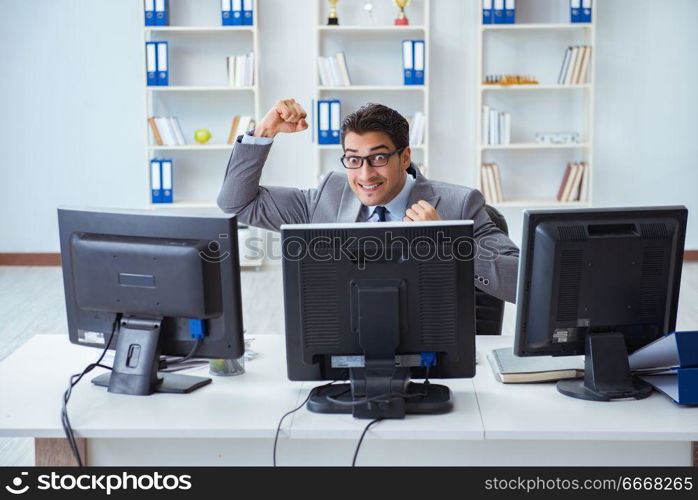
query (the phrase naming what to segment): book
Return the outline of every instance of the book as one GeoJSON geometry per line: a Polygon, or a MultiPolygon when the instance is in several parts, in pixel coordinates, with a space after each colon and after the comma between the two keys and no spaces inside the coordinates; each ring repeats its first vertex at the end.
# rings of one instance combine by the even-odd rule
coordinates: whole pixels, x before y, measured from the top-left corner
{"type": "Polygon", "coordinates": [[[158,129],[155,118],[151,116],[148,120],[154,139],[157,145],[164,145],[164,143],[161,135],[158,129]]]}
{"type": "Polygon", "coordinates": [[[584,375],[584,356],[567,356],[561,357],[545,356],[519,357],[514,355],[512,348],[501,348],[490,351],[486,356],[495,377],[501,383],[525,383],[554,381],[580,377],[584,375]]]}
{"type": "Polygon", "coordinates": [[[502,188],[500,171],[499,167],[497,163],[492,163],[491,166],[494,176],[494,186],[496,201],[497,203],[501,203],[503,200],[503,193],[502,188]]]}
{"type": "Polygon", "coordinates": [[[234,144],[236,140],[237,136],[237,130],[240,119],[240,117],[239,116],[235,116],[232,121],[232,122],[229,134],[227,141],[227,144],[234,144]]]}
{"type": "Polygon", "coordinates": [[[337,66],[338,64],[339,73],[341,77],[342,84],[345,86],[351,85],[351,82],[344,52],[339,52],[336,54],[337,66]]]}

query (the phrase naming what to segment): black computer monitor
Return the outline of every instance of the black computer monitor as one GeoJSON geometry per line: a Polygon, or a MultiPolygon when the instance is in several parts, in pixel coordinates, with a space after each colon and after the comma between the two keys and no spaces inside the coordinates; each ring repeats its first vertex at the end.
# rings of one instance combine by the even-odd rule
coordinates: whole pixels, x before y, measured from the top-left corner
{"type": "Polygon", "coordinates": [[[310,411],[326,413],[350,413],[359,418],[402,418],[407,413],[437,413],[450,411],[452,404],[450,390],[443,385],[410,383],[410,378],[454,378],[473,377],[475,370],[475,330],[473,260],[476,251],[472,221],[438,221],[425,223],[347,223],[288,225],[281,227],[282,244],[288,376],[290,380],[301,381],[350,379],[352,383],[315,388],[308,403],[310,411]]]}
{"type": "Polygon", "coordinates": [[[202,216],[149,211],[125,211],[58,209],[62,266],[70,342],[80,345],[116,348],[113,371],[93,380],[96,384],[108,386],[110,392],[142,395],[157,392],[189,392],[210,382],[209,378],[157,372],[161,355],[186,356],[196,344],[196,357],[234,359],[243,355],[244,349],[236,216],[208,214],[202,216]]]}
{"type": "Polygon", "coordinates": [[[631,377],[628,365],[628,354],[675,328],[688,210],[682,206],[665,207],[551,210],[529,210],[524,213],[523,239],[518,282],[515,354],[522,356],[551,355],[585,355],[585,375],[583,380],[565,380],[558,383],[558,390],[564,394],[583,399],[607,401],[613,399],[647,397],[652,390],[648,385],[631,377]]]}

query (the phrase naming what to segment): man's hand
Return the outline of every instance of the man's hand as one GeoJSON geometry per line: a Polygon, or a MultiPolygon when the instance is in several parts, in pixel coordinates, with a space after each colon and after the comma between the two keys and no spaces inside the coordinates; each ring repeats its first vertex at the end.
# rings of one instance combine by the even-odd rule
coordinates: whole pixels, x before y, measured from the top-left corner
{"type": "Polygon", "coordinates": [[[403,219],[404,222],[419,221],[425,221],[442,220],[435,208],[427,202],[423,200],[420,200],[406,210],[405,216],[403,219]]]}
{"type": "Polygon", "coordinates": [[[307,114],[300,104],[295,101],[296,100],[291,98],[279,100],[268,112],[254,130],[254,136],[259,137],[269,137],[273,138],[276,134],[281,132],[288,133],[299,132],[308,128],[308,124],[306,120],[307,114]]]}

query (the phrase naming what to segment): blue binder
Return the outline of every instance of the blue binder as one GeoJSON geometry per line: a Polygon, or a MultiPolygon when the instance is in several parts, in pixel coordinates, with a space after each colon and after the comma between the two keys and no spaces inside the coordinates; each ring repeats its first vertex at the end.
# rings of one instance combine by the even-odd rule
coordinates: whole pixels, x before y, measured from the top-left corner
{"type": "Polygon", "coordinates": [[[504,23],[507,24],[515,24],[515,8],[516,0],[505,0],[504,23]]]}
{"type": "Polygon", "coordinates": [[[146,42],[146,63],[147,85],[150,86],[154,86],[158,85],[157,80],[157,46],[156,42],[146,42]]]}
{"type": "Polygon", "coordinates": [[[157,50],[156,65],[157,63],[157,81],[156,85],[163,86],[167,86],[169,83],[169,74],[168,51],[168,42],[155,42],[157,50]]]}
{"type": "Polygon", "coordinates": [[[145,22],[145,26],[155,26],[155,0],[144,0],[144,8],[145,22]]]}
{"type": "Polygon", "coordinates": [[[492,5],[493,0],[482,0],[482,24],[493,24],[492,5]]]}
{"type": "Polygon", "coordinates": [[[151,175],[150,179],[151,183],[151,202],[154,204],[162,203],[162,182],[160,160],[154,159],[150,159],[150,169],[151,175]]]}
{"type": "Polygon", "coordinates": [[[493,24],[505,24],[504,15],[504,0],[493,0],[493,24]]]}
{"type": "Polygon", "coordinates": [[[238,26],[243,24],[243,11],[242,0],[232,0],[232,15],[231,13],[232,19],[232,25],[238,26]]]}
{"type": "Polygon", "coordinates": [[[333,144],[331,134],[331,120],[330,101],[326,100],[318,100],[317,107],[317,112],[318,140],[318,144],[324,145],[325,144],[333,144]]]}
{"type": "Polygon", "coordinates": [[[582,17],[582,22],[587,23],[592,23],[592,0],[582,0],[582,12],[581,19],[582,17]]]}
{"type": "Polygon", "coordinates": [[[570,23],[578,23],[582,22],[581,4],[581,0],[570,0],[570,23]]]}
{"type": "Polygon", "coordinates": [[[232,11],[231,0],[221,0],[221,10],[222,26],[229,26],[233,25],[232,11]]]}
{"type": "Polygon", "coordinates": [[[424,85],[425,77],[425,59],[426,55],[425,42],[422,40],[414,40],[413,43],[414,76],[413,83],[416,85],[424,85]]]}
{"type": "Polygon", "coordinates": [[[341,102],[338,100],[330,100],[330,128],[331,144],[340,144],[341,115],[341,102]]]}
{"type": "Polygon", "coordinates": [[[245,25],[249,25],[249,26],[253,25],[253,0],[243,0],[242,24],[245,25]]]}
{"type": "Polygon", "coordinates": [[[165,160],[160,160],[161,184],[161,203],[173,203],[173,163],[171,159],[167,159],[165,160]]]}
{"type": "Polygon", "coordinates": [[[160,26],[169,26],[168,5],[168,0],[155,0],[155,25],[160,26]]]}
{"type": "Polygon", "coordinates": [[[693,367],[698,368],[698,331],[680,331],[669,333],[635,351],[629,355],[629,363],[631,370],[637,370],[672,367],[693,367]]]}
{"type": "Polygon", "coordinates": [[[665,373],[643,376],[641,378],[652,385],[656,389],[670,397],[679,405],[698,405],[698,368],[679,368],[665,373]]]}
{"type": "Polygon", "coordinates": [[[414,85],[414,72],[413,41],[411,40],[403,40],[402,45],[403,69],[403,75],[404,85],[414,85]]]}

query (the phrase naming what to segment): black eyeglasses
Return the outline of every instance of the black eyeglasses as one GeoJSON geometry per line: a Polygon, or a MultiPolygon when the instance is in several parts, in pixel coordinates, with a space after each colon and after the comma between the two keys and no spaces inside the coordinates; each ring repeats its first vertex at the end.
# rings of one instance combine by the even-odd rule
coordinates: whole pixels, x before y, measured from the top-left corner
{"type": "Polygon", "coordinates": [[[340,159],[343,166],[348,169],[357,169],[362,167],[365,159],[371,167],[382,167],[387,165],[391,157],[396,154],[401,154],[405,148],[401,148],[389,153],[378,153],[366,156],[351,156],[343,155],[340,159]]]}

